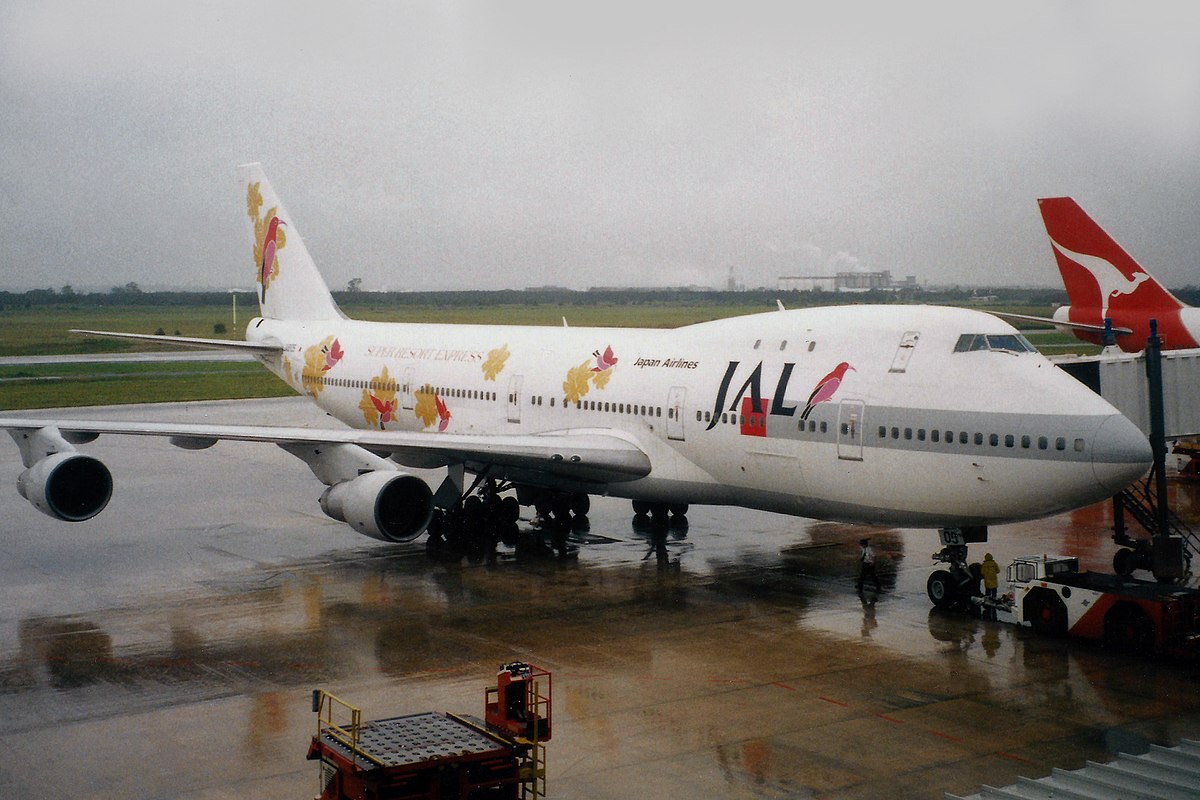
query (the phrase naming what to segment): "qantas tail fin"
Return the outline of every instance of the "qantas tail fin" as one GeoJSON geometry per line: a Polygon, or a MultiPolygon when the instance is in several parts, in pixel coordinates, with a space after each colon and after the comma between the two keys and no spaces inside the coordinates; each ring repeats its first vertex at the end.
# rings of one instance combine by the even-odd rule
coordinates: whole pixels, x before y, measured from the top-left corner
{"type": "Polygon", "coordinates": [[[1038,203],[1072,309],[1163,311],[1182,308],[1183,304],[1160,284],[1069,197],[1039,199],[1038,203]]]}
{"type": "Polygon", "coordinates": [[[238,167],[242,194],[245,199],[251,250],[259,296],[262,317],[285,320],[316,320],[344,318],[302,241],[298,230],[267,180],[260,164],[254,163],[238,167]]]}

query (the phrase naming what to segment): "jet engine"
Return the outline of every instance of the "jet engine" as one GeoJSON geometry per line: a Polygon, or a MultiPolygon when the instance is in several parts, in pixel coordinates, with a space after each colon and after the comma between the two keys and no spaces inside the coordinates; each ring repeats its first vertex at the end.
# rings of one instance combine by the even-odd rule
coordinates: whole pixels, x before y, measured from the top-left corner
{"type": "Polygon", "coordinates": [[[57,452],[40,459],[18,476],[18,492],[36,508],[46,514],[60,520],[78,522],[90,519],[104,509],[111,498],[113,486],[111,474],[106,466],[96,458],[76,452],[57,452]]]}
{"type": "Polygon", "coordinates": [[[424,531],[431,521],[434,507],[432,491],[424,481],[413,475],[392,470],[375,470],[333,485],[326,489],[319,501],[325,514],[334,519],[348,524],[362,534],[379,540],[396,543],[412,541],[424,531]]]}

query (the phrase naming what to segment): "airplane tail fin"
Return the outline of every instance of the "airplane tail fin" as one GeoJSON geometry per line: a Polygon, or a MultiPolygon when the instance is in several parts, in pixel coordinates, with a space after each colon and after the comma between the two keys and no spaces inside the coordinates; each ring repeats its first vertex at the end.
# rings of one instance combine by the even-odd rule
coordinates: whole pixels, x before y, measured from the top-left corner
{"type": "Polygon", "coordinates": [[[1143,268],[1114,240],[1070,197],[1040,198],[1038,203],[1072,309],[1174,310],[1184,306],[1143,268]]]}
{"type": "Polygon", "coordinates": [[[241,165],[238,169],[242,193],[245,198],[251,249],[262,316],[282,320],[315,320],[344,318],[302,241],[298,230],[269,183],[260,163],[241,165]]]}

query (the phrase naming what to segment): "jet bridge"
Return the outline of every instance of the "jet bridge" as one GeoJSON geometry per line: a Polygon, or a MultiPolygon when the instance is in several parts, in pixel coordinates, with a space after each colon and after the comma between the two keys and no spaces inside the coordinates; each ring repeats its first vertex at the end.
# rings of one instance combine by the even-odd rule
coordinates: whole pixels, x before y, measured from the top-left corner
{"type": "Polygon", "coordinates": [[[1165,466],[1166,441],[1200,435],[1200,394],[1194,390],[1200,383],[1200,349],[1163,351],[1155,320],[1151,320],[1147,346],[1140,354],[1120,354],[1111,346],[1095,357],[1058,359],[1059,366],[1100,394],[1147,434],[1154,452],[1154,465],[1149,475],[1114,497],[1114,539],[1121,547],[1114,559],[1114,570],[1125,577],[1138,568],[1150,570],[1162,582],[1184,581],[1191,577],[1192,555],[1200,550],[1200,536],[1171,513],[1167,498],[1165,466]],[[1126,511],[1150,534],[1150,539],[1135,539],[1128,534],[1125,524],[1126,511]]]}
{"type": "MultiPolygon", "coordinates": [[[[1136,354],[1118,352],[1085,357],[1078,356],[1053,358],[1054,363],[1102,396],[1149,436],[1151,430],[1150,395],[1146,367],[1146,351],[1136,354]]],[[[1200,435],[1200,353],[1200,349],[1161,351],[1161,371],[1165,437],[1170,440],[1200,435]]]]}

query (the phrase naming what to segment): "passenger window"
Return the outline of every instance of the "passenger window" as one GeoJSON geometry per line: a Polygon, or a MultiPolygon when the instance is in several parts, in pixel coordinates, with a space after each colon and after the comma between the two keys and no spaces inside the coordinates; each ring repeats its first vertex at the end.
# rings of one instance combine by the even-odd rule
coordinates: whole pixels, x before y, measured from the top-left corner
{"type": "Polygon", "coordinates": [[[879,426],[878,431],[878,437],[882,439],[887,437],[887,430],[886,426],[879,426]]]}
{"type": "Polygon", "coordinates": [[[844,436],[848,434],[849,430],[847,423],[840,423],[840,433],[844,436]]]}
{"type": "Polygon", "coordinates": [[[1055,441],[1055,449],[1059,451],[1064,451],[1066,446],[1066,442],[1064,437],[1057,437],[1055,441]]]}
{"type": "Polygon", "coordinates": [[[696,413],[697,422],[701,422],[702,420],[702,412],[698,410],[696,413]]]}
{"type": "Polygon", "coordinates": [[[973,438],[975,446],[982,446],[984,443],[984,438],[982,433],[976,432],[973,438]]]}
{"type": "Polygon", "coordinates": [[[1021,438],[1021,447],[1028,450],[1031,446],[1031,437],[1027,435],[1023,435],[1021,438]]]}
{"type": "Polygon", "coordinates": [[[780,346],[780,350],[782,351],[786,349],[787,344],[787,340],[782,340],[780,346]]]}
{"type": "Polygon", "coordinates": [[[1015,436],[1010,434],[1004,437],[1004,442],[1006,447],[1010,448],[1014,447],[1015,443],[1015,436]]]}
{"type": "Polygon", "coordinates": [[[827,433],[827,424],[824,420],[820,424],[819,429],[822,434],[827,433]]]}
{"type": "Polygon", "coordinates": [[[723,412],[721,415],[721,421],[724,425],[728,423],[728,416],[727,412],[723,412]]]}
{"type": "Polygon", "coordinates": [[[891,436],[894,440],[899,438],[899,427],[891,427],[891,436]]]}
{"type": "Polygon", "coordinates": [[[954,432],[947,430],[945,433],[945,439],[946,443],[951,444],[954,442],[954,432]]]}
{"type": "Polygon", "coordinates": [[[756,340],[753,346],[755,350],[759,349],[762,341],[763,340],[759,339],[757,340],[756,340]]]}
{"type": "Polygon", "coordinates": [[[807,350],[809,353],[813,352],[816,344],[815,341],[811,341],[808,343],[807,350]]]}
{"type": "Polygon", "coordinates": [[[1085,449],[1085,440],[1082,438],[1076,438],[1074,441],[1074,448],[1075,452],[1083,452],[1085,449]]]}
{"type": "Polygon", "coordinates": [[[996,433],[989,434],[989,444],[994,447],[999,445],[999,437],[996,433]]]}
{"type": "Polygon", "coordinates": [[[904,440],[912,440],[913,434],[913,430],[910,428],[904,428],[904,440]]]}
{"type": "Polygon", "coordinates": [[[930,437],[932,442],[936,443],[940,442],[940,430],[935,429],[930,432],[930,437]]]}
{"type": "Polygon", "coordinates": [[[918,441],[926,441],[926,429],[918,429],[917,433],[917,437],[918,441]]]}

